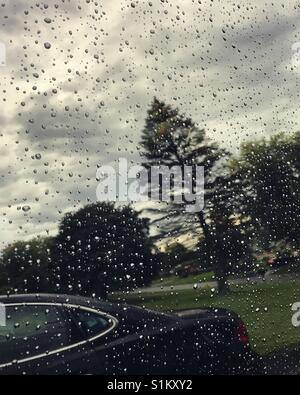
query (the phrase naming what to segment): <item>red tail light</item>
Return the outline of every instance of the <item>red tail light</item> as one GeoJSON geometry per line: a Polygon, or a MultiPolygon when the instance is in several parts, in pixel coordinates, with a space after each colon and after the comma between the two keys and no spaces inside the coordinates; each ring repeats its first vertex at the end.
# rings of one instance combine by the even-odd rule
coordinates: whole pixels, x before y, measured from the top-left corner
{"type": "Polygon", "coordinates": [[[244,344],[245,345],[249,344],[249,338],[245,324],[241,321],[239,324],[238,328],[237,326],[236,334],[238,341],[244,344]]]}

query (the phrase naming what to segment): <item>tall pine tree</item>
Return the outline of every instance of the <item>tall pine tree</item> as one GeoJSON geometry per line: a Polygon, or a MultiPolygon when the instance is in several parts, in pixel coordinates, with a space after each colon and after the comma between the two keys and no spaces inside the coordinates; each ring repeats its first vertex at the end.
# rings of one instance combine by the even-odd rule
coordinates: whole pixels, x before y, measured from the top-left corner
{"type": "Polygon", "coordinates": [[[192,214],[185,211],[185,205],[173,202],[166,204],[159,203],[159,208],[150,209],[152,212],[159,211],[159,216],[154,222],[158,222],[162,233],[169,235],[189,230],[198,226],[209,252],[206,257],[214,270],[216,279],[218,283],[219,293],[227,290],[226,276],[227,272],[226,268],[227,262],[219,251],[223,251],[224,235],[219,232],[221,228],[220,223],[227,221],[230,215],[229,211],[225,210],[225,206],[230,206],[230,197],[235,195],[232,190],[234,184],[231,180],[231,175],[224,175],[225,161],[227,153],[216,144],[207,138],[204,130],[197,127],[191,119],[182,115],[175,109],[154,97],[154,99],[147,115],[145,128],[142,132],[141,147],[141,153],[145,167],[158,166],[177,166],[192,165],[203,166],[205,171],[205,206],[204,210],[192,214]],[[216,202],[221,206],[225,217],[214,215],[216,202]]]}

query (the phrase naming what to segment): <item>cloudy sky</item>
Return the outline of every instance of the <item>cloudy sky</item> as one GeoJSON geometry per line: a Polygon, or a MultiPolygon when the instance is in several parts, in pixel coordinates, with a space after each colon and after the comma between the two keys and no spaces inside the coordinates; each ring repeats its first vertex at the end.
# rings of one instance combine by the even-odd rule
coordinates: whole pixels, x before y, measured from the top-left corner
{"type": "Polygon", "coordinates": [[[299,129],[300,112],[299,99],[300,56],[298,65],[291,46],[300,41],[300,7],[297,1],[166,0],[140,1],[101,0],[97,1],[53,0],[46,2],[26,0],[0,0],[0,42],[6,46],[6,66],[0,66],[0,84],[1,94],[0,129],[1,179],[0,210],[1,220],[0,249],[10,241],[55,233],[58,222],[65,212],[96,200],[96,166],[115,162],[121,156],[136,162],[139,158],[137,147],[148,107],[154,95],[179,108],[207,131],[208,136],[236,152],[243,141],[270,135],[279,131],[291,133],[299,129]]]}

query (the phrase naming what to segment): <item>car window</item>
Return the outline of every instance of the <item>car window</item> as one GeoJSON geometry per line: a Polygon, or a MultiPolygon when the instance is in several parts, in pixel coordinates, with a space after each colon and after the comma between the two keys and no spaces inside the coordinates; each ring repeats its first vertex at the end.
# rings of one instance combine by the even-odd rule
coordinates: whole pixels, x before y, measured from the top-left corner
{"type": "Polygon", "coordinates": [[[32,357],[58,349],[71,344],[71,332],[68,320],[64,318],[58,308],[51,306],[14,306],[6,308],[6,326],[0,326],[0,364],[11,362],[13,360],[20,360],[32,357]]]}
{"type": "Polygon", "coordinates": [[[87,339],[95,336],[100,335],[112,326],[113,324],[112,320],[108,318],[101,316],[98,314],[80,309],[72,310],[75,322],[82,331],[82,335],[84,339],[87,339]]]}

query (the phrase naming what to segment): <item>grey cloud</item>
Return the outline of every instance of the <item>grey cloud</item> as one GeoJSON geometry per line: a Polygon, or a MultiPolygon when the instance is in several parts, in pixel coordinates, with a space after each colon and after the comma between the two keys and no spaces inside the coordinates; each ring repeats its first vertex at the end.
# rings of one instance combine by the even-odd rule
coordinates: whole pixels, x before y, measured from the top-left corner
{"type": "Polygon", "coordinates": [[[77,2],[60,3],[57,12],[50,3],[48,10],[41,10],[30,2],[7,3],[6,13],[11,17],[0,28],[5,40],[12,38],[18,53],[1,84],[8,93],[4,114],[0,118],[6,144],[10,136],[11,145],[3,148],[3,157],[10,156],[11,162],[4,166],[0,183],[2,190],[1,211],[7,211],[7,202],[15,206],[6,214],[13,223],[9,229],[15,229],[15,237],[26,237],[18,227],[24,225],[28,236],[56,224],[63,213],[95,199],[96,182],[95,177],[97,165],[116,162],[120,156],[136,162],[140,159],[136,148],[148,107],[154,95],[178,107],[202,127],[206,128],[209,136],[234,150],[240,142],[283,130],[297,130],[299,71],[290,68],[291,44],[299,38],[298,12],[292,5],[284,7],[285,14],[280,14],[276,6],[267,1],[263,12],[261,2],[239,1],[240,10],[233,1],[222,2],[222,10],[216,3],[180,2],[155,2],[152,8],[146,2],[141,2],[133,9],[128,2],[119,4],[106,1],[98,5],[98,13],[94,12],[95,4],[83,2],[79,11],[77,2]],[[25,199],[33,210],[26,216],[15,208],[25,199]],[[25,180],[29,181],[21,192],[13,189],[25,180]],[[53,24],[40,23],[47,14],[53,19],[53,24]],[[53,44],[49,52],[42,47],[45,40],[53,44]],[[30,10],[27,18],[23,13],[25,8],[30,10]],[[34,158],[37,153],[41,154],[41,160],[34,158]],[[36,33],[41,26],[41,35],[36,33]],[[15,41],[20,34],[20,42],[15,41]],[[24,101],[25,108],[19,104],[24,101]]]}

